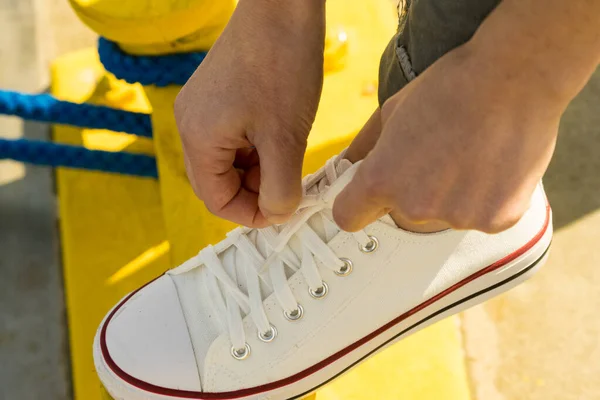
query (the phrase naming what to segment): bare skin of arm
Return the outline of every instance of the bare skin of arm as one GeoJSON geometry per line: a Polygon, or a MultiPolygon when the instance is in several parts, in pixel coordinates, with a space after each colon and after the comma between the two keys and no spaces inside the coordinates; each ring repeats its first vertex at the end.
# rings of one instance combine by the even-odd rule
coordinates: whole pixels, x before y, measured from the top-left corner
{"type": "Polygon", "coordinates": [[[365,158],[354,179],[338,197],[334,206],[334,217],[342,228],[351,231],[360,229],[384,213],[390,212],[399,225],[414,230],[426,231],[449,227],[478,230],[493,233],[506,229],[516,223],[527,208],[531,194],[545,171],[554,151],[560,118],[569,103],[583,87],[600,62],[600,2],[592,0],[504,0],[484,22],[470,41],[445,55],[398,93],[390,98],[375,115],[346,155],[353,161],[365,158]],[[368,140],[364,136],[377,137],[368,140]]]}
{"type": "MultiPolygon", "coordinates": [[[[445,55],[378,110],[346,154],[355,161],[365,158],[355,178],[334,204],[334,217],[343,229],[358,230],[386,211],[403,227],[419,226],[426,231],[451,226],[458,228],[497,232],[516,222],[527,207],[529,196],[546,169],[554,149],[560,117],[569,102],[579,92],[600,61],[600,0],[504,0],[482,25],[471,41],[445,55]]],[[[272,0],[241,0],[229,24],[205,60],[178,96],[174,110],[182,138],[188,175],[195,192],[215,214],[243,225],[259,227],[285,220],[294,210],[300,198],[300,172],[307,137],[315,115],[321,91],[324,30],[324,0],[290,0],[283,3],[272,0]]]]}
{"type": "Polygon", "coordinates": [[[175,103],[175,115],[182,141],[188,177],[196,194],[215,215],[254,228],[285,221],[296,209],[301,198],[301,170],[308,135],[313,123],[319,101],[323,79],[323,58],[325,31],[325,0],[240,0],[232,18],[206,58],[180,92],[175,103]]]}

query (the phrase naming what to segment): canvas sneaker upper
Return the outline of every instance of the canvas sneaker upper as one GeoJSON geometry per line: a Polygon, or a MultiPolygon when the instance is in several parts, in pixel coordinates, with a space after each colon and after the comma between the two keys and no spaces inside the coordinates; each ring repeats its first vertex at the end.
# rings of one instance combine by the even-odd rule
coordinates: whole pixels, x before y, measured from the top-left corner
{"type": "Polygon", "coordinates": [[[303,180],[304,196],[298,211],[286,224],[260,229],[236,228],[222,242],[202,249],[197,255],[126,298],[109,315],[101,327],[98,340],[101,353],[96,356],[96,364],[130,384],[156,392],[175,390],[192,393],[220,393],[216,398],[233,398],[257,391],[283,387],[335,366],[336,362],[372,340],[400,316],[408,314],[494,264],[525,253],[533,240],[547,234],[550,215],[541,184],[535,191],[529,210],[513,228],[495,235],[472,231],[448,230],[432,234],[411,233],[398,228],[387,215],[356,233],[341,232],[333,220],[331,210],[334,199],[351,179],[357,166],[337,157],[327,162],[324,168],[303,180]]]}

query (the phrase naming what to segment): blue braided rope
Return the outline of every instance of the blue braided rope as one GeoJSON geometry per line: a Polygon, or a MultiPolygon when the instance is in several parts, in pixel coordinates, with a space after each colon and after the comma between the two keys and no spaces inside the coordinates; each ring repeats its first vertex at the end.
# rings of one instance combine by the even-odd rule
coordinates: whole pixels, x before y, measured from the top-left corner
{"type": "Polygon", "coordinates": [[[114,74],[117,78],[122,79],[130,83],[134,83],[138,82],[144,85],[155,85],[159,87],[163,87],[171,84],[178,85],[184,85],[198,66],[205,58],[207,52],[201,52],[174,54],[157,56],[135,56],[127,54],[120,49],[117,44],[104,38],[100,38],[98,44],[98,51],[100,59],[106,70],[114,74]]]}
{"type": "Polygon", "coordinates": [[[156,162],[153,157],[137,154],[121,152],[111,152],[85,149],[87,148],[54,143],[27,140],[23,139],[14,140],[0,139],[0,160],[9,159],[38,165],[73,168],[99,171],[154,178],[158,177],[156,162]]]}
{"type": "Polygon", "coordinates": [[[107,129],[113,131],[129,133],[147,137],[152,137],[152,126],[149,114],[131,112],[107,107],[88,104],[81,104],[58,100],[49,94],[26,94],[10,91],[0,90],[0,114],[12,115],[31,120],[97,129],[107,129]]]}

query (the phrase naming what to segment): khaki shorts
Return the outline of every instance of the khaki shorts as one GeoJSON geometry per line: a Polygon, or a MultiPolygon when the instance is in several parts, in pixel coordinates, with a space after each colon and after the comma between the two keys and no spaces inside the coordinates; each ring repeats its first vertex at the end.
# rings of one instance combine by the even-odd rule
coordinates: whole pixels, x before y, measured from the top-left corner
{"type": "Polygon", "coordinates": [[[501,0],[400,0],[399,11],[399,25],[398,32],[392,39],[385,50],[381,58],[379,78],[379,101],[380,107],[389,98],[444,54],[469,40],[482,22],[497,5],[501,0]]]}

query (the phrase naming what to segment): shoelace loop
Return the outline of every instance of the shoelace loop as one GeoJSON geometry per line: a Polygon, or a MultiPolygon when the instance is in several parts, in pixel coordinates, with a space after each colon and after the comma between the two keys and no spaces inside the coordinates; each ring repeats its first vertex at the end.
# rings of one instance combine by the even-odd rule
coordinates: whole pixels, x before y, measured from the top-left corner
{"type": "MultiPolygon", "coordinates": [[[[319,213],[325,226],[338,226],[320,211],[331,207],[334,199],[350,180],[358,164],[353,165],[338,178],[334,160],[329,160],[321,173],[305,178],[303,198],[298,210],[290,220],[277,228],[269,227],[261,229],[237,228],[230,232],[225,240],[214,246],[207,246],[197,255],[169,273],[175,275],[184,273],[203,265],[210,271],[206,284],[217,315],[225,316],[224,326],[228,331],[232,345],[231,355],[241,361],[249,356],[250,348],[247,342],[243,325],[243,317],[249,314],[257,330],[258,338],[264,342],[271,342],[277,335],[277,330],[269,321],[263,306],[261,283],[271,289],[283,311],[286,319],[293,322],[302,318],[305,312],[292,293],[285,271],[285,266],[301,272],[308,286],[309,293],[313,299],[322,299],[328,294],[329,288],[322,278],[315,259],[339,276],[348,276],[352,271],[353,265],[350,260],[338,257],[328,245],[306,222],[319,213]],[[293,236],[298,238],[303,249],[301,259],[288,245],[293,236]],[[241,277],[237,276],[240,271],[244,271],[247,294],[243,292],[238,284],[241,277]],[[256,246],[260,240],[266,246],[268,257],[264,257],[256,246]],[[248,237],[255,230],[255,243],[248,237]],[[226,251],[233,246],[235,251],[226,251]]],[[[377,239],[361,231],[353,233],[361,251],[367,253],[375,251],[379,245],[377,239]]]]}

